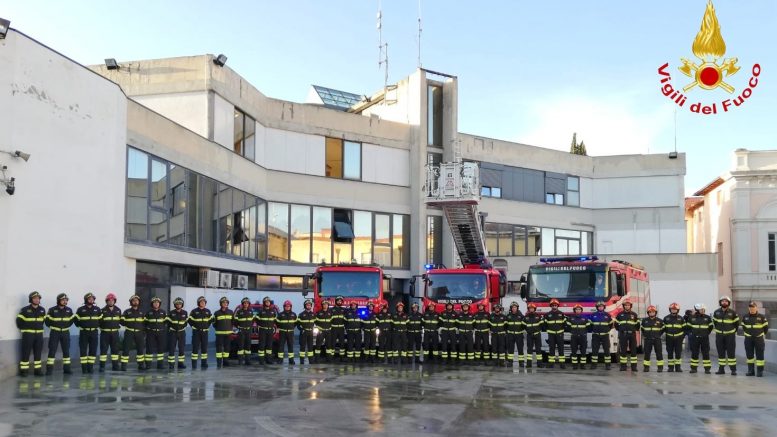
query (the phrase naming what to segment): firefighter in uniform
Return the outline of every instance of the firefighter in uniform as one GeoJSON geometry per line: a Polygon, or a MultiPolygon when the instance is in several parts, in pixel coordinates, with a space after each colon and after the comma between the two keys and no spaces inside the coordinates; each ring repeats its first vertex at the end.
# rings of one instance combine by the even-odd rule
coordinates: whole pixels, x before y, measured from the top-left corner
{"type": "Polygon", "coordinates": [[[505,366],[506,356],[506,318],[504,314],[502,314],[502,306],[498,304],[495,304],[493,313],[489,317],[489,322],[491,338],[491,358],[495,365],[502,367],[505,366]]]}
{"type": "Polygon", "coordinates": [[[216,338],[216,348],[217,368],[229,367],[230,341],[230,336],[233,332],[233,326],[234,312],[229,307],[229,301],[227,297],[223,296],[219,299],[220,308],[213,313],[213,322],[216,338]]]}
{"type": "Polygon", "coordinates": [[[665,339],[669,372],[681,372],[683,341],[686,331],[686,323],[684,317],[679,314],[680,306],[676,303],[670,303],[669,308],[670,314],[663,318],[665,333],[665,339]]]}
{"type": "Polygon", "coordinates": [[[519,367],[522,368],[525,366],[526,355],[524,355],[524,334],[525,332],[524,317],[520,310],[517,302],[511,302],[507,316],[506,314],[507,344],[507,364],[512,368],[514,360],[514,353],[517,347],[517,358],[519,367]]]}
{"type": "Polygon", "coordinates": [[[713,323],[711,317],[705,313],[705,309],[703,304],[695,304],[694,307],[695,312],[688,318],[688,325],[691,335],[691,352],[692,352],[690,373],[697,373],[697,369],[699,364],[699,355],[701,351],[703,362],[702,362],[706,375],[711,373],[710,347],[709,336],[713,329],[713,323]]]}
{"type": "Polygon", "coordinates": [[[98,338],[98,330],[102,314],[101,309],[94,305],[95,297],[93,293],[86,293],[84,297],[84,305],[78,308],[75,315],[75,323],[79,330],[79,338],[80,360],[83,373],[93,373],[93,368],[96,361],[98,338]]]}
{"type": "Polygon", "coordinates": [[[576,304],[573,308],[573,315],[566,320],[566,328],[570,334],[570,357],[573,369],[577,370],[579,368],[584,369],[586,364],[587,342],[587,336],[592,326],[590,320],[582,314],[583,308],[581,304],[576,304]]]}
{"type": "Polygon", "coordinates": [[[234,313],[234,325],[238,330],[237,334],[238,344],[237,356],[238,360],[238,364],[242,363],[248,367],[251,363],[251,334],[254,322],[254,313],[250,306],[250,300],[247,296],[241,299],[241,305],[234,313]]]}
{"type": "Polygon", "coordinates": [[[408,354],[407,352],[408,316],[404,311],[404,303],[398,302],[396,305],[396,311],[392,318],[391,324],[392,340],[392,356],[394,364],[402,364],[406,362],[408,354]]]}
{"type": "Polygon", "coordinates": [[[275,322],[277,314],[275,309],[273,308],[271,299],[266,295],[263,299],[262,307],[255,316],[257,322],[258,332],[258,356],[260,364],[273,364],[272,350],[274,329],[275,329],[275,322]]]}
{"type": "Polygon", "coordinates": [[[730,369],[731,375],[736,375],[736,358],[735,351],[736,341],[735,339],[740,320],[739,316],[730,307],[731,301],[728,296],[722,296],[719,301],[720,307],[713,314],[713,319],[714,331],[716,335],[716,347],[718,355],[718,362],[719,366],[716,374],[720,375],[725,374],[725,366],[728,365],[730,369]]]}
{"type": "Polygon", "coordinates": [[[117,299],[114,293],[108,293],[105,299],[106,305],[101,309],[102,315],[99,326],[100,330],[100,336],[99,340],[100,346],[100,356],[99,371],[104,372],[108,358],[108,350],[111,353],[110,358],[112,366],[112,370],[116,371],[120,370],[120,357],[121,353],[119,344],[120,344],[119,332],[121,325],[121,310],[115,304],[117,299]]]}
{"type": "Polygon", "coordinates": [[[22,308],[17,315],[16,320],[16,325],[21,333],[21,359],[19,367],[19,376],[27,376],[30,367],[29,358],[31,352],[33,355],[33,360],[34,376],[43,376],[42,363],[42,352],[44,325],[46,317],[46,310],[40,305],[41,295],[36,291],[32,291],[28,297],[29,305],[22,308]]]}
{"type": "Polygon", "coordinates": [[[637,353],[636,334],[640,327],[640,322],[637,314],[632,311],[632,303],[625,299],[622,304],[623,311],[618,314],[615,319],[615,326],[618,332],[619,340],[619,354],[620,370],[625,372],[630,361],[632,371],[637,371],[637,353]]]}
{"type": "Polygon", "coordinates": [[[408,358],[416,363],[421,363],[420,356],[421,358],[422,342],[422,326],[423,316],[419,311],[419,306],[416,302],[411,305],[411,310],[408,316],[408,358]]]}
{"type": "Polygon", "coordinates": [[[139,371],[145,370],[145,332],[144,321],[145,317],[139,308],[140,300],[139,296],[134,295],[129,298],[130,307],[122,313],[121,321],[121,325],[125,327],[122,349],[121,364],[121,370],[126,372],[129,361],[129,354],[133,345],[136,352],[136,359],[139,371]]]}
{"type": "Polygon", "coordinates": [[[294,355],[294,347],[293,343],[294,337],[294,330],[297,323],[297,315],[292,310],[292,305],[291,301],[287,300],[283,303],[283,311],[276,316],[276,323],[278,327],[280,335],[280,339],[278,353],[279,364],[283,362],[284,355],[284,351],[288,351],[288,362],[291,366],[295,364],[294,355]]]}
{"type": "Polygon", "coordinates": [[[335,306],[331,309],[332,313],[332,330],[331,334],[334,347],[334,353],[339,361],[344,362],[346,346],[345,327],[345,316],[347,309],[343,306],[344,300],[342,296],[337,296],[335,300],[335,306]]]}
{"type": "Polygon", "coordinates": [[[351,302],[348,309],[344,314],[344,322],[346,333],[346,350],[347,362],[354,362],[358,360],[360,356],[361,344],[362,340],[361,335],[361,319],[358,312],[358,306],[356,302],[351,302]]]}
{"type": "Polygon", "coordinates": [[[455,361],[458,355],[456,349],[456,329],[457,325],[456,320],[457,316],[453,309],[454,308],[453,304],[449,303],[445,305],[445,310],[439,317],[440,331],[441,329],[440,338],[441,342],[440,346],[442,359],[446,362],[455,361]]]}
{"type": "Polygon", "coordinates": [[[50,335],[48,345],[48,357],[46,367],[46,375],[52,375],[57,348],[61,347],[62,352],[63,370],[64,374],[71,374],[70,343],[70,327],[73,323],[74,314],[71,308],[67,306],[68,300],[68,296],[64,293],[60,293],[57,297],[57,304],[49,309],[44,323],[50,328],[50,335]]]}
{"type": "Polygon", "coordinates": [[[742,324],[744,335],[744,345],[747,358],[748,370],[746,376],[753,376],[762,377],[765,366],[764,352],[765,348],[765,336],[768,331],[768,319],[762,314],[758,313],[757,303],[753,302],[749,302],[749,313],[742,318],[742,324]]]}
{"type": "Polygon", "coordinates": [[[469,312],[469,304],[461,304],[461,311],[457,318],[458,340],[458,354],[459,362],[467,364],[471,364],[474,363],[475,354],[474,353],[473,335],[474,325],[474,315],[469,312]]]}
{"type": "Polygon", "coordinates": [[[536,305],[533,303],[527,303],[527,312],[524,317],[523,321],[526,332],[526,367],[531,369],[533,361],[537,361],[537,368],[543,367],[542,356],[541,334],[544,329],[544,320],[541,314],[536,312],[536,305]]]}
{"type": "Polygon", "coordinates": [[[213,316],[210,310],[206,307],[207,301],[203,295],[197,298],[197,307],[190,311],[188,322],[192,329],[192,350],[191,357],[192,369],[196,369],[198,360],[200,361],[202,370],[208,369],[208,339],[210,327],[213,321],[213,316]]]}
{"type": "Polygon", "coordinates": [[[657,318],[657,308],[652,305],[647,308],[647,317],[642,319],[641,326],[641,330],[642,334],[644,355],[643,360],[643,372],[649,372],[650,368],[651,354],[651,350],[655,351],[656,359],[657,371],[662,373],[664,366],[663,354],[662,352],[661,337],[665,330],[663,319],[657,318]]]}
{"type": "Polygon", "coordinates": [[[166,349],[165,344],[167,333],[167,329],[166,324],[167,314],[161,307],[161,299],[155,296],[151,300],[151,309],[145,314],[146,340],[146,350],[145,361],[147,369],[151,369],[155,360],[157,369],[164,369],[164,353],[166,349]]]}
{"type": "Polygon", "coordinates": [[[299,335],[299,348],[300,364],[304,364],[306,356],[310,365],[313,361],[314,353],[314,346],[313,331],[316,321],[316,314],[312,312],[313,304],[312,300],[308,299],[303,302],[304,310],[298,315],[297,322],[297,326],[300,332],[299,335]]]}
{"type": "Polygon", "coordinates": [[[554,298],[550,302],[551,311],[544,316],[543,320],[544,328],[547,332],[549,349],[548,358],[548,368],[553,368],[556,361],[560,363],[560,368],[565,368],[564,339],[564,334],[566,323],[566,317],[559,309],[559,301],[554,298]]]}
{"type": "Polygon", "coordinates": [[[378,336],[378,340],[379,344],[378,349],[378,358],[379,362],[389,362],[393,354],[391,353],[392,345],[391,339],[392,337],[392,318],[388,310],[388,305],[385,305],[380,308],[380,312],[377,317],[378,321],[378,327],[379,331],[378,336]]]}
{"type": "Polygon", "coordinates": [[[477,365],[481,365],[487,362],[491,359],[489,337],[490,328],[489,323],[489,318],[490,314],[485,310],[486,304],[480,303],[477,307],[477,311],[474,316],[473,324],[474,334],[474,349],[477,365]]]}
{"type": "Polygon", "coordinates": [[[604,362],[606,371],[611,369],[610,332],[613,327],[613,320],[609,313],[605,311],[606,306],[603,301],[596,302],[596,311],[590,316],[592,337],[591,362],[591,369],[595,369],[600,361],[599,354],[599,349],[602,348],[602,361],[604,362]]]}
{"type": "Polygon", "coordinates": [[[439,326],[439,317],[436,312],[433,304],[428,304],[422,318],[423,342],[423,348],[424,362],[429,363],[433,360],[439,360],[440,356],[439,338],[439,334],[438,330],[439,326]]]}
{"type": "Polygon", "coordinates": [[[367,306],[368,311],[364,319],[361,320],[363,335],[363,351],[365,355],[365,361],[367,362],[374,363],[376,358],[377,334],[378,322],[377,315],[374,310],[374,305],[371,301],[367,306]]]}
{"type": "Polygon", "coordinates": [[[316,339],[316,343],[314,355],[317,362],[324,361],[319,357],[323,352],[327,361],[331,361],[334,353],[334,348],[332,344],[331,330],[333,314],[329,308],[329,304],[326,300],[321,303],[321,309],[316,314],[316,325],[319,331],[316,339]]]}
{"type": "Polygon", "coordinates": [[[188,312],[183,309],[184,300],[178,296],[174,301],[174,309],[169,312],[166,320],[168,329],[168,366],[171,371],[175,368],[176,360],[176,349],[178,353],[177,358],[177,367],[180,369],[185,369],[185,334],[188,318],[188,312]]]}

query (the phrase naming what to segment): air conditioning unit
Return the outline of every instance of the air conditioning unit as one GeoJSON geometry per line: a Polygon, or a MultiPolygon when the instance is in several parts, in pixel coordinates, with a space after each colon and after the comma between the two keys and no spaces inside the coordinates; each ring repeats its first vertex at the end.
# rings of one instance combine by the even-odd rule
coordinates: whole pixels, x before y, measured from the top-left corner
{"type": "Polygon", "coordinates": [[[246,275],[235,275],[234,277],[234,281],[233,288],[239,289],[243,289],[244,290],[248,288],[248,276],[246,275]]]}
{"type": "Polygon", "coordinates": [[[227,289],[232,288],[232,274],[230,273],[221,273],[220,275],[220,279],[219,288],[222,288],[227,289]]]}
{"type": "Polygon", "coordinates": [[[200,268],[200,280],[199,282],[201,287],[205,287],[216,288],[219,286],[220,276],[218,271],[205,268],[200,268]]]}

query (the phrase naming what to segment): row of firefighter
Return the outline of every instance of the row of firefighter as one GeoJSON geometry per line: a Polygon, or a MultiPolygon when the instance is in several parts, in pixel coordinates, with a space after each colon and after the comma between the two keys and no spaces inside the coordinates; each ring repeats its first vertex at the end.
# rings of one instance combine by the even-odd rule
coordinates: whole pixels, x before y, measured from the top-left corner
{"type": "Polygon", "coordinates": [[[742,327],[749,376],[763,376],[765,339],[769,324],[755,303],[750,303],[748,313],[740,316],[730,308],[730,298],[723,296],[719,302],[720,306],[710,317],[702,304],[695,305],[694,310],[681,316],[679,304],[671,303],[667,316],[660,318],[654,305],[648,308],[647,317],[640,319],[627,299],[622,302],[623,309],[615,318],[605,311],[605,302],[598,302],[594,313],[585,316],[580,305],[575,305],[572,316],[561,313],[557,299],[550,300],[551,311],[542,316],[530,302],[524,315],[514,301],[505,314],[498,304],[490,314],[482,304],[472,313],[466,303],[456,312],[450,303],[442,313],[436,313],[431,304],[423,313],[415,303],[407,313],[402,302],[390,314],[388,304],[377,309],[371,304],[364,310],[355,305],[343,307],[343,297],[337,297],[333,308],[324,300],[321,310],[314,312],[312,300],[305,300],[303,312],[295,313],[289,300],[279,312],[267,296],[258,309],[245,297],[233,312],[226,297],[220,298],[218,310],[211,312],[203,295],[197,299],[197,307],[186,312],[182,298],[174,299],[174,309],[167,311],[160,308],[162,300],[152,297],[150,311],[144,313],[139,309],[140,299],[136,294],[129,299],[130,308],[122,311],[116,306],[116,295],[107,294],[104,307],[95,306],[95,295],[86,293],[83,305],[73,312],[64,293],[57,296],[57,304],[46,311],[40,304],[41,295],[35,291],[29,295],[29,304],[19,312],[16,321],[22,335],[19,371],[24,377],[29,371],[31,353],[34,375],[43,375],[42,353],[44,325],[50,329],[46,373],[51,374],[55,364],[57,350],[61,348],[64,373],[71,373],[70,326],[74,323],[79,330],[80,365],[83,373],[92,373],[99,357],[99,372],[110,362],[112,370],[126,371],[133,351],[140,371],[150,369],[155,361],[158,369],[185,369],[186,328],[191,327],[191,366],[208,367],[208,334],[213,326],[216,336],[216,362],[218,368],[229,365],[229,358],[235,355],[239,363],[250,365],[254,344],[260,364],[278,363],[288,357],[289,364],[295,364],[294,332],[299,330],[299,362],[405,362],[482,364],[527,367],[564,368],[569,362],[573,369],[596,368],[599,363],[609,370],[615,355],[622,371],[637,371],[637,331],[642,333],[643,371],[649,371],[654,353],[657,371],[681,372],[683,342],[687,342],[691,349],[690,372],[696,373],[700,365],[711,374],[710,335],[714,330],[718,357],[718,374],[724,374],[726,366],[736,376],[735,334],[742,327]],[[614,328],[618,336],[618,351],[610,351],[610,332],[614,328]],[[542,332],[547,334],[548,351],[542,351],[542,332]],[[565,354],[565,333],[570,341],[570,356],[565,354]],[[667,356],[664,360],[662,336],[667,356]]]}

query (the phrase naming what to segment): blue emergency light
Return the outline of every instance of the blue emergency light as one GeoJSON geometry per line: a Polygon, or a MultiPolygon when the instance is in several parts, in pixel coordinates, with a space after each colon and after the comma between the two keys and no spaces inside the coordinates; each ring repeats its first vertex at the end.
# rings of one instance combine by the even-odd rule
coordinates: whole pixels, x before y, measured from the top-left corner
{"type": "Polygon", "coordinates": [[[540,258],[540,263],[564,262],[588,261],[597,261],[599,257],[595,256],[582,256],[578,257],[562,257],[544,258],[540,258]]]}
{"type": "Polygon", "coordinates": [[[424,266],[427,271],[429,270],[433,270],[435,267],[435,265],[433,264],[427,264],[424,266]]]}
{"type": "Polygon", "coordinates": [[[357,311],[357,313],[360,319],[366,319],[369,313],[367,308],[359,308],[357,311]]]}

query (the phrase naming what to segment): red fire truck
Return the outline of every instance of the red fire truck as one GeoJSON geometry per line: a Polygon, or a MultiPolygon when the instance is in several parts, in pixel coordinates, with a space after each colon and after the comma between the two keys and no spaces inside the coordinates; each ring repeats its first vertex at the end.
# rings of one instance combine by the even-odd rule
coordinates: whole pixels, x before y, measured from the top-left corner
{"type": "Polygon", "coordinates": [[[388,304],[384,293],[390,293],[390,276],[385,274],[379,265],[373,264],[340,263],[338,264],[320,264],[313,274],[309,275],[303,295],[308,296],[308,287],[312,286],[314,306],[314,311],[320,311],[323,300],[329,302],[330,308],[334,306],[336,296],[342,296],[344,300],[344,306],[348,307],[353,302],[357,303],[360,316],[366,316],[366,306],[372,302],[376,307],[388,304]]]}
{"type": "Polygon", "coordinates": [[[422,277],[424,282],[423,303],[423,309],[432,303],[437,312],[442,312],[447,304],[452,303],[456,310],[460,310],[461,304],[470,304],[470,312],[475,313],[478,305],[484,304],[487,310],[491,311],[493,305],[499,303],[501,298],[505,295],[506,279],[505,274],[484,261],[483,263],[467,265],[462,268],[452,269],[430,265],[425,266],[427,271],[422,277]]]}

